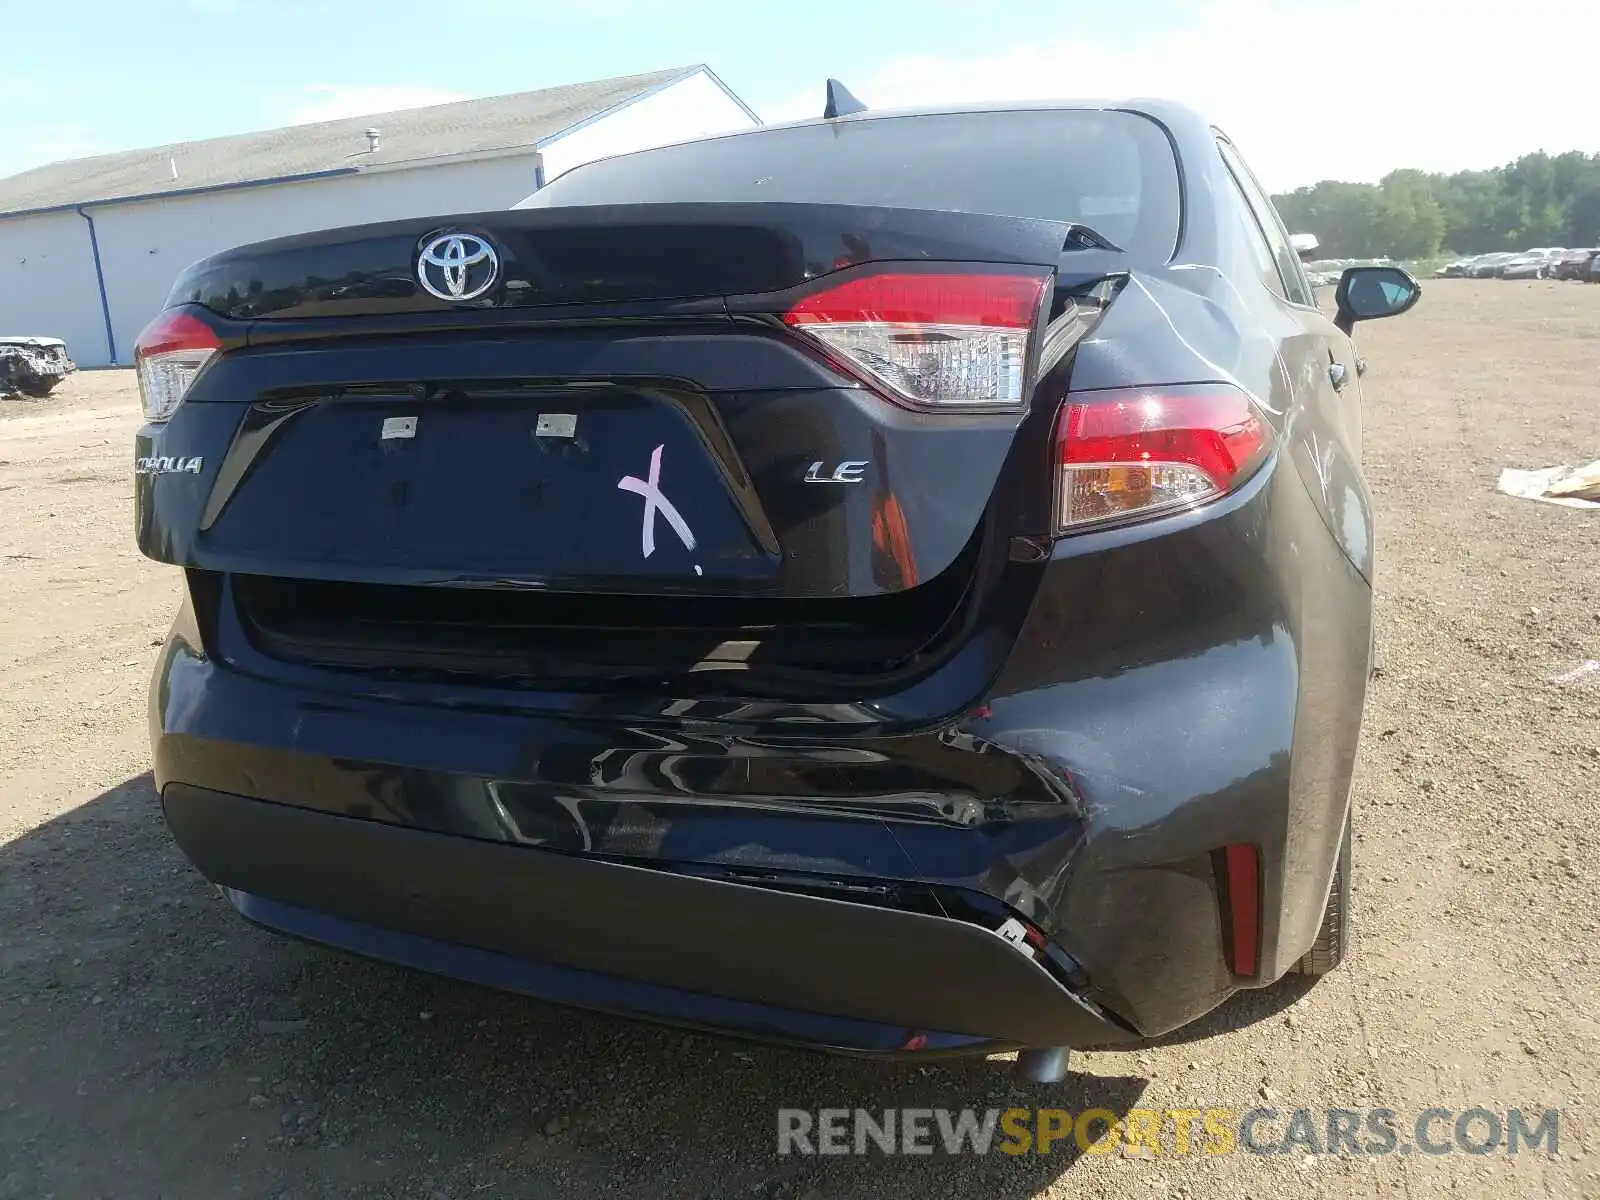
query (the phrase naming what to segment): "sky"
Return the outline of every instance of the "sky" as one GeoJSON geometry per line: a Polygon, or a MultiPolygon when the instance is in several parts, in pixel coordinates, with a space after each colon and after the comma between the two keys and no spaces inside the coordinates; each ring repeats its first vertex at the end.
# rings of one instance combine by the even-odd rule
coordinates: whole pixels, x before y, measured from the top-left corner
{"type": "Polygon", "coordinates": [[[1327,178],[1374,180],[1397,166],[1444,171],[1495,166],[1536,149],[1600,151],[1600,100],[1581,54],[1600,34],[1599,0],[1198,0],[420,0],[0,0],[7,63],[0,77],[0,177],[53,160],[704,62],[768,122],[820,115],[825,77],[837,76],[871,108],[1006,99],[1167,97],[1193,104],[1229,132],[1269,189],[1279,192],[1327,178]]]}

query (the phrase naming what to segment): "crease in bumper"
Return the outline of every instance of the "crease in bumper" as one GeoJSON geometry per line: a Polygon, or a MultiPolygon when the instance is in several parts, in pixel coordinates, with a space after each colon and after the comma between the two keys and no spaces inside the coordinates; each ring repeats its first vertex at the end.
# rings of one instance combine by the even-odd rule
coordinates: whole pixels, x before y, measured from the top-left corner
{"type": "Polygon", "coordinates": [[[352,921],[224,887],[221,892],[244,918],[271,931],[364,957],[554,1003],[698,1030],[861,1055],[890,1057],[993,1052],[1015,1048],[1010,1044],[968,1035],[951,1034],[760,1005],[532,961],[467,945],[352,921]]]}
{"type": "MultiPolygon", "coordinates": [[[[906,1043],[955,1037],[1011,1045],[1104,1045],[1136,1039],[988,928],[949,918],[774,890],[530,847],[433,834],[173,783],[161,792],[167,820],[180,847],[202,873],[231,892],[345,922],[319,927],[302,919],[291,932],[380,957],[432,955],[436,964],[487,971],[485,959],[440,960],[436,948],[354,933],[352,924],[610,979],[609,992],[578,976],[525,974],[515,989],[589,1007],[605,1007],[665,1020],[720,1026],[719,1012],[756,1036],[788,1028],[794,1040],[814,1042],[815,1019],[827,1015],[907,1032],[906,1043]],[[720,1009],[727,1002],[758,1006],[766,1016],[720,1009]],[[636,984],[643,988],[631,1003],[616,999],[636,984]],[[668,1005],[653,988],[678,994],[668,1005]]],[[[867,1051],[891,1049],[881,1028],[869,1040],[824,1038],[822,1043],[867,1051]]],[[[293,915],[246,900],[243,908],[291,925],[293,915]]]]}

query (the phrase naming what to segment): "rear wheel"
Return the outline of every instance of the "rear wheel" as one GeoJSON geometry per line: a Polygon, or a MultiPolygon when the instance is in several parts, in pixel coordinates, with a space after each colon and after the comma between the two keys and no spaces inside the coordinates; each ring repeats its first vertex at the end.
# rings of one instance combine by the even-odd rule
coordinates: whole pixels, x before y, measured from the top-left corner
{"type": "Polygon", "coordinates": [[[1315,977],[1326,975],[1340,965],[1348,950],[1351,925],[1351,819],[1347,815],[1335,870],[1321,926],[1312,946],[1299,961],[1296,970],[1301,975],[1315,977]]]}

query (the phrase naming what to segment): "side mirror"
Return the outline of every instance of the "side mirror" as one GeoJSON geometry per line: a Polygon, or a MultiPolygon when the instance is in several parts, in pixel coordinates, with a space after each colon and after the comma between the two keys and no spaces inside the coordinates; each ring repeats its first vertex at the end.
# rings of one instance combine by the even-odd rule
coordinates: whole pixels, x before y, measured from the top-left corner
{"type": "Polygon", "coordinates": [[[1297,254],[1301,261],[1310,261],[1318,250],[1320,243],[1316,235],[1308,233],[1290,234],[1290,244],[1297,254]]]}
{"type": "Polygon", "coordinates": [[[1348,335],[1357,321],[1400,315],[1414,306],[1420,298],[1422,289],[1417,280],[1402,268],[1391,266],[1364,266],[1345,268],[1337,288],[1335,326],[1348,335]]]}

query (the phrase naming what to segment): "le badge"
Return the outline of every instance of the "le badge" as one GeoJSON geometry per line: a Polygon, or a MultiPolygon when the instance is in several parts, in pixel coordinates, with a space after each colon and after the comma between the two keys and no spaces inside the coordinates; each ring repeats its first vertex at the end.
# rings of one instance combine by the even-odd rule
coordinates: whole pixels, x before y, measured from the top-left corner
{"type": "Polygon", "coordinates": [[[870,462],[866,460],[843,460],[835,467],[831,474],[824,474],[824,464],[820,461],[812,463],[802,479],[805,483],[857,484],[863,481],[864,473],[870,462]]]}

